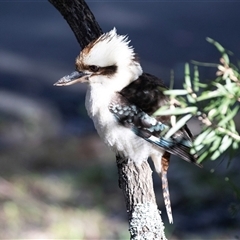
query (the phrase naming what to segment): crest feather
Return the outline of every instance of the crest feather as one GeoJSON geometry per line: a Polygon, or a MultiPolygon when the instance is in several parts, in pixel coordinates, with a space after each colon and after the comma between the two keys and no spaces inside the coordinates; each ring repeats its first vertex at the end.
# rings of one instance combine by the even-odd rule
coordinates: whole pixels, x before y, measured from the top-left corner
{"type": "Polygon", "coordinates": [[[92,42],[86,47],[83,50],[80,57],[84,64],[85,65],[96,65],[102,67],[110,66],[115,65],[119,65],[120,62],[128,64],[130,62],[134,59],[135,54],[132,46],[129,46],[130,41],[126,35],[118,35],[115,27],[110,31],[103,34],[96,40],[92,42]]]}

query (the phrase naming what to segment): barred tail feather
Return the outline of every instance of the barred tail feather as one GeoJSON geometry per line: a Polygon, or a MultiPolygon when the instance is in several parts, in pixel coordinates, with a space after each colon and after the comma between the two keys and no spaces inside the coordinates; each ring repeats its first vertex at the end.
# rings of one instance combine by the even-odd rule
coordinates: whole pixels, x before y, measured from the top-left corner
{"type": "Polygon", "coordinates": [[[171,224],[173,223],[173,219],[171,207],[170,196],[169,192],[167,176],[167,172],[162,172],[161,179],[162,177],[162,184],[163,196],[166,210],[168,217],[170,225],[171,224]]]}
{"type": "Polygon", "coordinates": [[[164,202],[166,210],[168,217],[170,225],[171,224],[173,223],[173,219],[171,205],[169,189],[168,185],[167,174],[167,170],[168,170],[170,154],[166,152],[162,158],[161,162],[162,166],[161,177],[162,182],[162,186],[164,202]]]}

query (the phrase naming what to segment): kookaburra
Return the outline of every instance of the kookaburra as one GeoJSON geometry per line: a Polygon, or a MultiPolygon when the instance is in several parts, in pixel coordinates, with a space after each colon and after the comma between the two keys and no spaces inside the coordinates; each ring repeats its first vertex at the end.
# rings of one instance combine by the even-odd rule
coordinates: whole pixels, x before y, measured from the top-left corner
{"type": "Polygon", "coordinates": [[[192,134],[186,126],[179,130],[169,138],[165,138],[161,133],[166,131],[170,124],[170,116],[161,116],[153,117],[151,116],[157,109],[166,104],[169,100],[162,92],[166,88],[158,78],[150,74],[144,73],[132,46],[129,45],[128,37],[116,33],[116,28],[102,35],[97,39],[87,45],[76,59],[76,71],[60,79],[55,85],[60,86],[70,85],[79,82],[88,84],[88,86],[85,103],[88,114],[93,121],[96,129],[98,133],[103,140],[118,156],[126,158],[134,163],[139,164],[151,157],[155,167],[156,172],[161,176],[162,180],[163,194],[165,204],[170,224],[173,222],[167,178],[167,171],[169,163],[170,154],[178,156],[186,161],[196,163],[196,158],[190,154],[190,149],[192,145],[192,134]]]}

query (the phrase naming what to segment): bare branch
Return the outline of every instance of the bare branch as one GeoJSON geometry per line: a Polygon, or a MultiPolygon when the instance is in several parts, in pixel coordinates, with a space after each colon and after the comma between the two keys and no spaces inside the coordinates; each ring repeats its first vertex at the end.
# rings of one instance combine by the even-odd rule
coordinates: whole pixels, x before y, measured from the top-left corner
{"type": "Polygon", "coordinates": [[[55,6],[65,19],[68,23],[75,35],[81,47],[83,48],[92,41],[98,38],[102,33],[102,31],[93,14],[84,0],[72,1],[74,0],[49,0],[49,2],[55,6]]]}
{"type": "Polygon", "coordinates": [[[157,207],[155,195],[153,187],[152,175],[152,171],[147,161],[145,161],[138,165],[133,162],[122,158],[117,156],[117,162],[119,177],[119,185],[123,192],[125,199],[128,214],[130,235],[132,240],[142,239],[143,240],[158,240],[166,240],[163,223],[161,219],[160,212],[157,207]]]}

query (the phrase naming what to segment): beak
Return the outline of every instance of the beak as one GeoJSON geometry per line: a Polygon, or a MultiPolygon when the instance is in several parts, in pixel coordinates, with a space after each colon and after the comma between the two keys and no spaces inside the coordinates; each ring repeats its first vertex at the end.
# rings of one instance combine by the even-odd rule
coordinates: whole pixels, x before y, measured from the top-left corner
{"type": "Polygon", "coordinates": [[[81,82],[86,82],[88,79],[89,74],[83,72],[77,71],[72,72],[70,75],[67,75],[62,78],[55,83],[54,82],[54,86],[66,86],[74,84],[78,82],[83,83],[81,82]]]}

